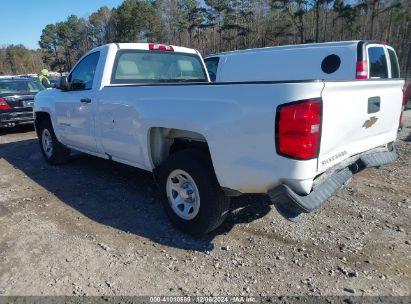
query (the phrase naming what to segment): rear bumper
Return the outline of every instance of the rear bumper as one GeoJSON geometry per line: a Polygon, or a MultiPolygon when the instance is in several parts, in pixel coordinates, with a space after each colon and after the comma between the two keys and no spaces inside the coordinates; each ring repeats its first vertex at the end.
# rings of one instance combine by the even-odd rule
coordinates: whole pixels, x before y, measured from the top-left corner
{"type": "Polygon", "coordinates": [[[287,212],[281,212],[295,215],[299,213],[309,213],[321,207],[335,192],[341,188],[352,178],[353,174],[370,167],[379,167],[394,162],[397,158],[397,153],[395,147],[392,146],[391,150],[381,151],[369,151],[358,155],[350,160],[345,167],[335,171],[320,183],[315,186],[310,194],[306,195],[300,195],[294,192],[291,188],[284,184],[278,186],[268,192],[269,197],[274,204],[280,208],[276,208],[287,212]]]}
{"type": "Polygon", "coordinates": [[[26,124],[35,122],[34,121],[34,116],[32,111],[18,111],[20,112],[15,111],[17,112],[12,112],[0,113],[0,127],[9,127],[21,124],[26,124]]]}

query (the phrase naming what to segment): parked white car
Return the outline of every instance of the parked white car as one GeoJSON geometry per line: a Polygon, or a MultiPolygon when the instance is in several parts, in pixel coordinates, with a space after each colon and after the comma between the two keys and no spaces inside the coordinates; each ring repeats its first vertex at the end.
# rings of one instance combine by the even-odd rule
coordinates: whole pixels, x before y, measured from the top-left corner
{"type": "Polygon", "coordinates": [[[229,196],[245,193],[267,193],[280,212],[289,219],[299,221],[303,214],[317,209],[351,178],[352,174],[364,168],[384,165],[397,159],[394,146],[401,110],[403,80],[383,79],[338,82],[317,80],[227,83],[210,83],[204,63],[198,51],[181,47],[150,44],[108,44],[92,50],[82,57],[66,78],[61,78],[58,88],[41,92],[35,99],[35,123],[41,149],[46,161],[53,165],[67,162],[72,149],[153,172],[163,199],[166,212],[174,224],[186,232],[196,234],[209,232],[221,224],[229,211],[229,196]]]}
{"type": "Polygon", "coordinates": [[[306,44],[252,49],[227,52],[206,56],[205,61],[212,81],[267,81],[316,79],[331,80],[346,80],[380,78],[400,78],[400,71],[397,56],[393,48],[381,42],[375,41],[348,41],[346,42],[337,42],[306,44]]]}

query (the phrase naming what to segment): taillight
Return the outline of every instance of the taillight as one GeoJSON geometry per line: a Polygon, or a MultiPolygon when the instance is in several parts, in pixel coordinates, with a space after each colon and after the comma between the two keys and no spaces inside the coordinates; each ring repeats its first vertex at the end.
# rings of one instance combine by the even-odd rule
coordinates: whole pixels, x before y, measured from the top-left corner
{"type": "Polygon", "coordinates": [[[6,110],[11,108],[4,99],[0,97],[0,110],[6,110]]]}
{"type": "Polygon", "coordinates": [[[356,65],[356,79],[367,79],[368,77],[368,65],[367,61],[358,61],[356,65]]]}
{"type": "Polygon", "coordinates": [[[303,160],[312,159],[318,157],[320,144],[321,128],[322,104],[321,98],[315,99],[305,100],[279,106],[277,110],[276,123],[276,143],[277,153],[283,156],[303,160]]]}
{"type": "Polygon", "coordinates": [[[167,45],[159,44],[150,43],[149,46],[149,50],[153,50],[166,51],[174,51],[173,47],[171,45],[167,45]]]}

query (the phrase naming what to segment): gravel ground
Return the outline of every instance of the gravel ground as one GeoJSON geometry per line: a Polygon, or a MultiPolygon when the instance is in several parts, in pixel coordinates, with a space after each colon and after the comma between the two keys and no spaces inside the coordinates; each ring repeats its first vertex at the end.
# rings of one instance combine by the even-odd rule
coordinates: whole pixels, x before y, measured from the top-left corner
{"type": "Polygon", "coordinates": [[[254,295],[388,295],[411,296],[411,239],[410,235],[411,221],[411,111],[406,111],[406,126],[398,136],[399,161],[380,170],[368,169],[356,175],[345,189],[341,190],[319,211],[306,217],[302,223],[294,224],[283,219],[265,199],[247,196],[234,200],[231,214],[225,224],[212,235],[197,239],[182,234],[171,226],[162,210],[151,174],[135,169],[84,155],[76,155],[67,166],[49,167],[42,158],[33,129],[12,129],[0,131],[0,295],[254,295]]]}

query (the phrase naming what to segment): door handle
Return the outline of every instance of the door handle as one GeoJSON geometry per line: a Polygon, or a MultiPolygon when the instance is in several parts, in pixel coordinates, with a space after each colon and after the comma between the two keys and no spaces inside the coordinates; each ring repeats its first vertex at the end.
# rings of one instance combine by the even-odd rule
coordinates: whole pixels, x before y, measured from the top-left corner
{"type": "Polygon", "coordinates": [[[84,103],[91,103],[91,99],[89,98],[83,98],[79,100],[81,101],[79,102],[84,103]]]}

